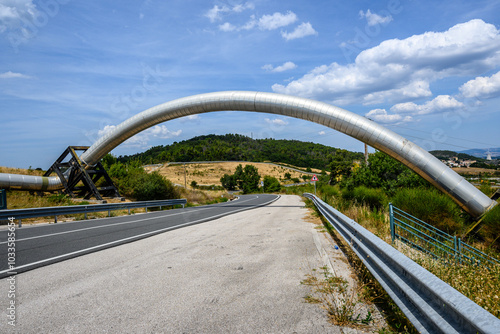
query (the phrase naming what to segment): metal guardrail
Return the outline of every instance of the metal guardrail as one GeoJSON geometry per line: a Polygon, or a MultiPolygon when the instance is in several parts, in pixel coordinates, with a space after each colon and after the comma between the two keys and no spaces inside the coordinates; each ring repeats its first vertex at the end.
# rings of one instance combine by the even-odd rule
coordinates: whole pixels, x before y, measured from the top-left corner
{"type": "Polygon", "coordinates": [[[500,265],[500,262],[477,249],[463,242],[460,238],[450,235],[423,221],[394,206],[390,202],[389,206],[390,210],[390,225],[392,242],[398,239],[412,247],[430,255],[435,258],[457,261],[461,263],[465,261],[475,265],[500,265]]]}
{"type": "Polygon", "coordinates": [[[311,199],[322,214],[352,248],[368,269],[416,328],[421,333],[497,333],[500,326],[500,320],[422,267],[364,228],[354,221],[321,200],[313,194],[303,194],[307,198],[311,199]]]}
{"type": "Polygon", "coordinates": [[[127,209],[130,215],[130,209],[137,208],[146,208],[146,213],[148,208],[153,207],[159,207],[180,205],[184,207],[187,202],[187,199],[173,199],[171,200],[161,200],[136,202],[84,205],[64,206],[54,207],[32,208],[24,209],[2,210],[0,212],[0,221],[4,220],[13,219],[18,220],[20,228],[22,224],[21,220],[25,218],[41,217],[54,216],[57,224],[57,216],[75,214],[85,214],[85,220],[88,212],[101,212],[108,211],[109,216],[112,212],[110,211],[127,209]]]}

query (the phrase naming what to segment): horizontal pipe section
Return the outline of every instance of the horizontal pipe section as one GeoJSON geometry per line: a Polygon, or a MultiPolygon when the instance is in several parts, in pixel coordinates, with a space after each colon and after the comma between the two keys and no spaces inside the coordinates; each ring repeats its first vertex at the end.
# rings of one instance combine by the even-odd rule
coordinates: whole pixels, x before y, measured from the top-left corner
{"type": "MultiPolygon", "coordinates": [[[[338,107],[321,102],[303,98],[272,93],[243,91],[226,91],[191,96],[164,103],[146,110],[128,119],[120,124],[112,131],[100,138],[86,151],[80,157],[82,161],[89,166],[93,166],[104,156],[126,140],[138,133],[157,124],[181,117],[202,113],[229,110],[234,110],[275,114],[293,117],[314,122],[344,133],[365,143],[385,153],[406,165],[443,192],[448,195],[465,210],[475,217],[479,217],[498,203],[491,199],[429,153],[412,142],[366,118],[338,107]]],[[[9,189],[9,184],[1,181],[6,178],[0,175],[0,187],[9,189]]],[[[25,183],[26,187],[33,185],[25,183]]]]}

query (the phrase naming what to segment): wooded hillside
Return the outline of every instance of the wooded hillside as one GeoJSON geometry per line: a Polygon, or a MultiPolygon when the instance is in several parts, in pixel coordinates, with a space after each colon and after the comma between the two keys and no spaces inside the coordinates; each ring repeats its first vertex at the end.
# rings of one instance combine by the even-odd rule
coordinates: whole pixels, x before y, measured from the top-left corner
{"type": "Polygon", "coordinates": [[[329,166],[338,151],[348,155],[350,160],[363,160],[363,154],[358,152],[351,152],[319,144],[290,140],[256,139],[236,134],[227,134],[225,135],[212,135],[200,136],[181,142],[175,142],[171,145],[156,146],[142,153],[128,156],[120,156],[117,161],[126,162],[132,160],[138,160],[143,164],[150,164],[168,162],[214,161],[229,161],[278,162],[300,167],[306,167],[328,170],[329,166]]]}

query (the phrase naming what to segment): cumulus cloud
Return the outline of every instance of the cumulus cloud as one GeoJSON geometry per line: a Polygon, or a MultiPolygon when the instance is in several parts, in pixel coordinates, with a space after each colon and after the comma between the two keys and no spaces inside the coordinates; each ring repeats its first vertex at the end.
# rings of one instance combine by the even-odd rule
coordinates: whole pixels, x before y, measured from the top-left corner
{"type": "Polygon", "coordinates": [[[391,107],[391,111],[400,114],[405,114],[422,115],[434,113],[438,113],[461,108],[466,107],[463,103],[448,95],[440,95],[432,100],[419,105],[412,102],[409,102],[397,104],[391,107]]]}
{"type": "Polygon", "coordinates": [[[283,72],[289,70],[291,70],[297,68],[297,65],[292,62],[288,61],[289,62],[286,62],[282,65],[275,67],[274,68],[271,64],[267,64],[263,66],[262,65],[262,69],[272,72],[283,72]]]}
{"type": "Polygon", "coordinates": [[[31,22],[35,19],[39,12],[32,0],[8,0],[0,2],[0,33],[4,32],[7,30],[18,29],[22,27],[22,21],[25,20],[31,22]]]}
{"type": "MultiPolygon", "coordinates": [[[[171,131],[164,125],[157,125],[139,133],[125,141],[123,145],[130,147],[139,147],[143,148],[146,147],[150,140],[154,138],[166,139],[170,138],[177,137],[182,133],[182,130],[175,131],[171,131]]],[[[98,131],[98,136],[101,137],[107,135],[117,127],[114,125],[106,125],[104,128],[98,131]]]]}
{"type": "Polygon", "coordinates": [[[244,4],[239,4],[231,7],[225,6],[226,5],[220,7],[216,5],[206,12],[205,15],[212,23],[222,19],[222,14],[225,13],[232,13],[230,12],[238,13],[242,12],[247,9],[254,9],[254,7],[253,3],[248,2],[244,4]]]}
{"type": "Polygon", "coordinates": [[[290,33],[286,32],[288,31],[283,31],[281,34],[283,38],[287,40],[291,40],[301,38],[312,35],[316,35],[319,33],[317,33],[309,22],[305,23],[303,23],[296,27],[295,30],[290,33]]]}
{"type": "Polygon", "coordinates": [[[384,109],[374,109],[367,113],[365,116],[370,119],[376,122],[386,124],[398,124],[412,121],[413,120],[411,116],[404,116],[397,114],[389,113],[384,109]]]}
{"type": "MultiPolygon", "coordinates": [[[[265,31],[271,31],[294,24],[298,19],[297,15],[291,11],[287,11],[286,13],[276,12],[272,14],[264,14],[258,19],[253,13],[245,24],[235,24],[227,22],[218,25],[219,30],[225,32],[229,32],[246,30],[250,30],[256,28],[265,31]]],[[[254,4],[247,3],[244,5],[239,5],[232,7],[224,6],[220,7],[216,5],[208,11],[205,15],[213,23],[222,19],[224,13],[237,13],[241,12],[245,9],[254,9],[254,4]]],[[[284,39],[289,40],[300,38],[311,35],[316,35],[317,33],[309,22],[305,23],[302,23],[289,33],[286,31],[282,31],[281,34],[284,39]]]]}
{"type": "Polygon", "coordinates": [[[473,75],[495,67],[500,63],[500,32],[495,26],[476,19],[462,24],[458,24],[443,32],[429,32],[404,39],[395,39],[387,40],[372,48],[362,51],[353,62],[346,65],[335,63],[319,66],[302,77],[285,85],[276,84],[271,87],[275,92],[330,101],[341,104],[360,103],[369,104],[387,102],[397,102],[431,96],[429,85],[433,81],[451,76],[473,75]]]}
{"type": "Polygon", "coordinates": [[[235,26],[227,22],[226,22],[223,24],[219,25],[219,29],[222,31],[227,32],[238,30],[239,29],[235,26]]]}
{"type": "Polygon", "coordinates": [[[16,73],[9,71],[8,72],[2,73],[0,75],[0,79],[7,79],[16,78],[20,78],[27,79],[32,77],[19,73],[16,73]]]}
{"type": "Polygon", "coordinates": [[[369,26],[374,26],[379,24],[384,25],[385,25],[393,20],[392,16],[390,15],[386,16],[382,16],[375,13],[372,13],[369,8],[366,12],[360,11],[359,14],[361,18],[366,18],[367,22],[369,26]]]}
{"type": "Polygon", "coordinates": [[[284,14],[277,12],[271,15],[263,15],[259,20],[258,25],[260,29],[265,30],[274,30],[291,24],[295,22],[297,18],[296,14],[290,11],[284,14]]]}
{"type": "Polygon", "coordinates": [[[282,119],[277,118],[273,119],[265,118],[265,121],[269,124],[273,125],[284,126],[288,124],[288,122],[282,119]]]}
{"type": "Polygon", "coordinates": [[[459,89],[463,96],[467,98],[490,98],[500,96],[500,71],[490,77],[478,77],[463,84],[459,89]]]}
{"type": "Polygon", "coordinates": [[[320,135],[325,135],[326,134],[325,131],[321,131],[317,133],[320,135]]]}

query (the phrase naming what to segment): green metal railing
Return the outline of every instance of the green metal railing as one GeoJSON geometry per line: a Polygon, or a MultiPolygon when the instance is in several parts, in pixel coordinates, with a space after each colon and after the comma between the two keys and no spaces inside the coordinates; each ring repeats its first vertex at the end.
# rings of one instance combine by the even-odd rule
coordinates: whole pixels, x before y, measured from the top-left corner
{"type": "Polygon", "coordinates": [[[442,259],[446,261],[453,260],[461,263],[464,261],[477,265],[499,265],[500,262],[475,248],[463,242],[460,238],[448,234],[421,220],[397,208],[390,203],[390,225],[392,242],[398,239],[410,246],[435,258],[442,259]]]}

